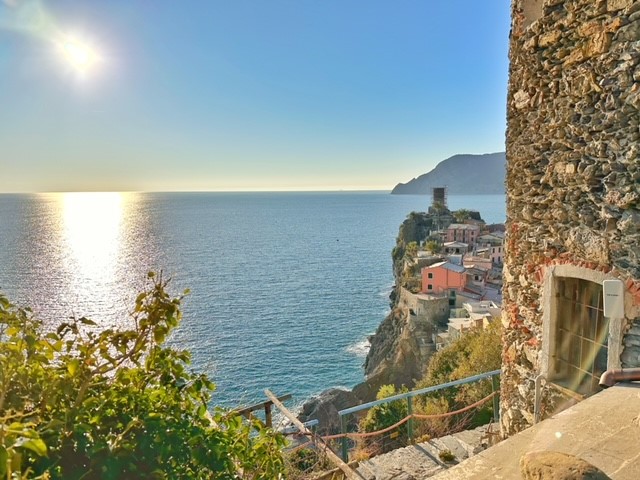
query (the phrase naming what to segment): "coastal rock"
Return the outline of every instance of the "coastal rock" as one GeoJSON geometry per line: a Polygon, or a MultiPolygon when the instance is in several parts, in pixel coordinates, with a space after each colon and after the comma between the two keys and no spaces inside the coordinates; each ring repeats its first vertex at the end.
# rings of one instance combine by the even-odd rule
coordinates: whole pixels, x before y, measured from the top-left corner
{"type": "MultiPolygon", "coordinates": [[[[402,386],[412,387],[417,379],[421,378],[430,358],[435,351],[435,346],[431,349],[422,348],[425,339],[430,342],[433,331],[433,323],[425,323],[408,314],[408,310],[395,307],[378,328],[371,340],[371,347],[365,363],[365,373],[370,386],[374,388],[387,384],[392,384],[398,388],[402,386]]],[[[376,389],[372,396],[368,395],[366,401],[375,398],[376,389]]]]}
{"type": "Polygon", "coordinates": [[[340,429],[340,418],[337,411],[360,404],[360,400],[352,391],[344,389],[333,388],[324,391],[319,395],[304,403],[302,410],[298,417],[300,421],[305,422],[316,419],[319,421],[319,433],[323,434],[332,433],[337,433],[340,429]]]}

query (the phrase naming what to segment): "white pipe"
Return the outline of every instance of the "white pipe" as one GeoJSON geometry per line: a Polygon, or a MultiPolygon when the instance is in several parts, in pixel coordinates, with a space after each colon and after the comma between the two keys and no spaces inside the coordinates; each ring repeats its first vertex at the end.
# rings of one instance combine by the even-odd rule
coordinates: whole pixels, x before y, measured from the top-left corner
{"type": "Polygon", "coordinates": [[[542,380],[546,378],[543,374],[539,374],[535,379],[535,385],[534,408],[534,424],[537,424],[541,419],[541,386],[542,380]]]}

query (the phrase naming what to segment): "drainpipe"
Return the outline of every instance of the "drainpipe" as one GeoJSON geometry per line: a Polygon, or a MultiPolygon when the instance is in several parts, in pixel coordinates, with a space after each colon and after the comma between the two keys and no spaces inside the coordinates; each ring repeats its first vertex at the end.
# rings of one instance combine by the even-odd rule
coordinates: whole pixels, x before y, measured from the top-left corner
{"type": "Polygon", "coordinates": [[[545,376],[543,374],[539,374],[535,379],[535,385],[534,408],[534,424],[536,424],[540,421],[541,413],[541,388],[542,380],[545,380],[545,376]]]}
{"type": "Polygon", "coordinates": [[[601,376],[599,382],[599,386],[603,388],[608,388],[614,385],[619,382],[640,381],[640,368],[630,368],[626,369],[611,369],[604,372],[601,376]]]}

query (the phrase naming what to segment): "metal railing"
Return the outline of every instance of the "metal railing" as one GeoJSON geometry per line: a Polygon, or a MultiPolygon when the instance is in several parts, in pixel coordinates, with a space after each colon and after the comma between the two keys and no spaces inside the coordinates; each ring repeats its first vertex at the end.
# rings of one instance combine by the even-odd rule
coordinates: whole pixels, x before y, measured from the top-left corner
{"type": "MultiPolygon", "coordinates": [[[[407,400],[407,412],[410,417],[413,413],[413,409],[412,398],[418,396],[457,386],[476,382],[482,380],[491,378],[492,382],[492,391],[497,393],[499,386],[498,381],[501,370],[494,370],[489,372],[484,373],[438,385],[415,390],[341,410],[338,413],[340,418],[341,430],[341,434],[347,435],[347,420],[346,416],[364,410],[380,405],[399,400],[407,400]]],[[[341,440],[342,453],[342,459],[347,462],[348,456],[348,448],[347,437],[343,436],[341,440]]],[[[493,403],[494,421],[498,421],[499,409],[499,398],[497,394],[493,397],[493,403]]],[[[407,436],[410,444],[413,442],[413,420],[411,417],[407,423],[407,436]]]]}

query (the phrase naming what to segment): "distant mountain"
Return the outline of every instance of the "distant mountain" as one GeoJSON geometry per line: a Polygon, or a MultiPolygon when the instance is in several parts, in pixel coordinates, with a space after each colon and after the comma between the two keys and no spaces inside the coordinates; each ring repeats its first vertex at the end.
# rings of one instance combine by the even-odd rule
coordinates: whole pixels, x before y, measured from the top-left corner
{"type": "Polygon", "coordinates": [[[477,155],[467,154],[455,155],[442,161],[431,171],[407,182],[397,184],[392,190],[391,194],[431,194],[433,187],[446,186],[448,194],[500,194],[505,193],[505,187],[506,161],[505,152],[477,155]]]}

